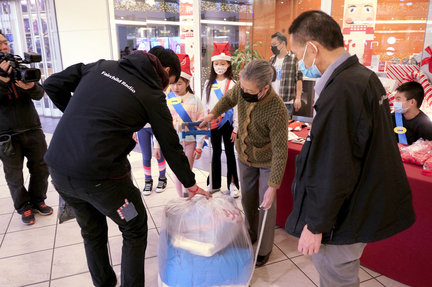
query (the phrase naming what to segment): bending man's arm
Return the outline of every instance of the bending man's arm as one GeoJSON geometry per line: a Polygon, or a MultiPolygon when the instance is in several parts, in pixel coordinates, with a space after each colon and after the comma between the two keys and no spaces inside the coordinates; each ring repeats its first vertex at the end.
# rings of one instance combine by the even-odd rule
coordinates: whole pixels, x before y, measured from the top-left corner
{"type": "Polygon", "coordinates": [[[64,112],[72,96],[71,93],[73,93],[78,85],[82,77],[84,67],[89,66],[82,63],[80,63],[71,66],[60,72],[52,75],[45,80],[43,84],[43,88],[55,105],[63,112],[64,112]]]}

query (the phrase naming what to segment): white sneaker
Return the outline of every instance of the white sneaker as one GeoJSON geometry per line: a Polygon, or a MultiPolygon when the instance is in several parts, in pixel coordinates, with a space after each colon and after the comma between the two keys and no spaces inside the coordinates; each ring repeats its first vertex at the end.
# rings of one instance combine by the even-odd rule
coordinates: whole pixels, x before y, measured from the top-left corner
{"type": "Polygon", "coordinates": [[[215,193],[216,192],[220,191],[220,188],[216,189],[212,189],[209,184],[206,189],[206,191],[210,193],[211,194],[215,193]]]}
{"type": "Polygon", "coordinates": [[[230,190],[228,190],[230,189],[226,190],[220,192],[225,195],[230,195],[230,190]]]}
{"type": "Polygon", "coordinates": [[[230,196],[234,198],[238,198],[240,194],[239,190],[237,188],[234,183],[231,183],[229,188],[230,190],[230,196]]]}

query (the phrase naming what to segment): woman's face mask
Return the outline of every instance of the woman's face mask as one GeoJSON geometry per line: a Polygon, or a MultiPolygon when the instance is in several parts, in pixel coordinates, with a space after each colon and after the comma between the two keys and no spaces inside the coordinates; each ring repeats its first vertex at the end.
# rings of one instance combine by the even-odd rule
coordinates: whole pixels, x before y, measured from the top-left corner
{"type": "Polygon", "coordinates": [[[261,92],[260,90],[260,92],[256,94],[252,94],[244,92],[242,88],[241,91],[241,96],[248,102],[257,102],[259,97],[259,95],[261,92]]]}

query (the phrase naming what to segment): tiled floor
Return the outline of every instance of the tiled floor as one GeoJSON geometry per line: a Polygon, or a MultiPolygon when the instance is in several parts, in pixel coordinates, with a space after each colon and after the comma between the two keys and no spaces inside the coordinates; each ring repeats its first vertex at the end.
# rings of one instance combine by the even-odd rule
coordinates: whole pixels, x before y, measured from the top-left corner
{"type": "MultiPolygon", "coordinates": [[[[42,216],[36,215],[36,223],[31,226],[24,226],[19,215],[14,211],[8,188],[1,170],[0,179],[0,286],[4,287],[23,286],[46,287],[93,286],[87,267],[82,239],[80,235],[80,230],[75,219],[59,225],[57,219],[58,195],[50,184],[46,203],[54,208],[55,212],[50,216],[42,216]]],[[[270,286],[274,287],[297,286],[318,286],[318,275],[314,267],[310,256],[303,256],[297,250],[297,239],[289,235],[282,228],[276,228],[274,247],[268,264],[263,267],[256,269],[251,283],[252,287],[270,286]]],[[[161,222],[161,214],[164,204],[177,196],[174,186],[172,171],[168,169],[168,188],[165,192],[158,194],[154,193],[147,197],[143,198],[148,214],[149,233],[145,264],[146,286],[156,287],[158,270],[157,263],[157,247],[161,222]]],[[[366,268],[362,267],[359,275],[362,287],[397,286],[406,286],[366,268]]],[[[109,219],[109,246],[112,264],[116,272],[120,272],[121,242],[121,234],[116,225],[109,219]]],[[[142,190],[144,184],[141,157],[140,152],[132,152],[129,159],[133,168],[134,183],[142,190]]],[[[200,186],[204,186],[208,172],[194,168],[197,177],[197,181],[200,186]]],[[[207,158],[202,158],[195,166],[204,167],[207,158]]],[[[48,143],[51,137],[51,133],[46,133],[48,143]]],[[[24,170],[26,181],[28,181],[28,171],[24,170]]],[[[153,169],[154,178],[157,178],[157,170],[153,169]]],[[[45,132],[53,132],[53,129],[46,128],[45,132]]],[[[239,198],[237,202],[241,209],[239,198]]],[[[157,166],[155,160],[153,166],[157,166]]]]}

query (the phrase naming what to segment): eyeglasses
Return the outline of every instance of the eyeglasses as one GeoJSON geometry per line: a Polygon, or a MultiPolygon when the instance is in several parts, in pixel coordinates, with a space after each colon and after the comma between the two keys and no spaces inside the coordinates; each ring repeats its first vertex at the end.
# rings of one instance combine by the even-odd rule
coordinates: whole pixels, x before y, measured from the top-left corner
{"type": "Polygon", "coordinates": [[[282,43],[271,43],[270,47],[275,47],[281,44],[282,43]]]}
{"type": "Polygon", "coordinates": [[[2,41],[0,41],[0,45],[9,45],[9,42],[6,40],[2,41]]]}

